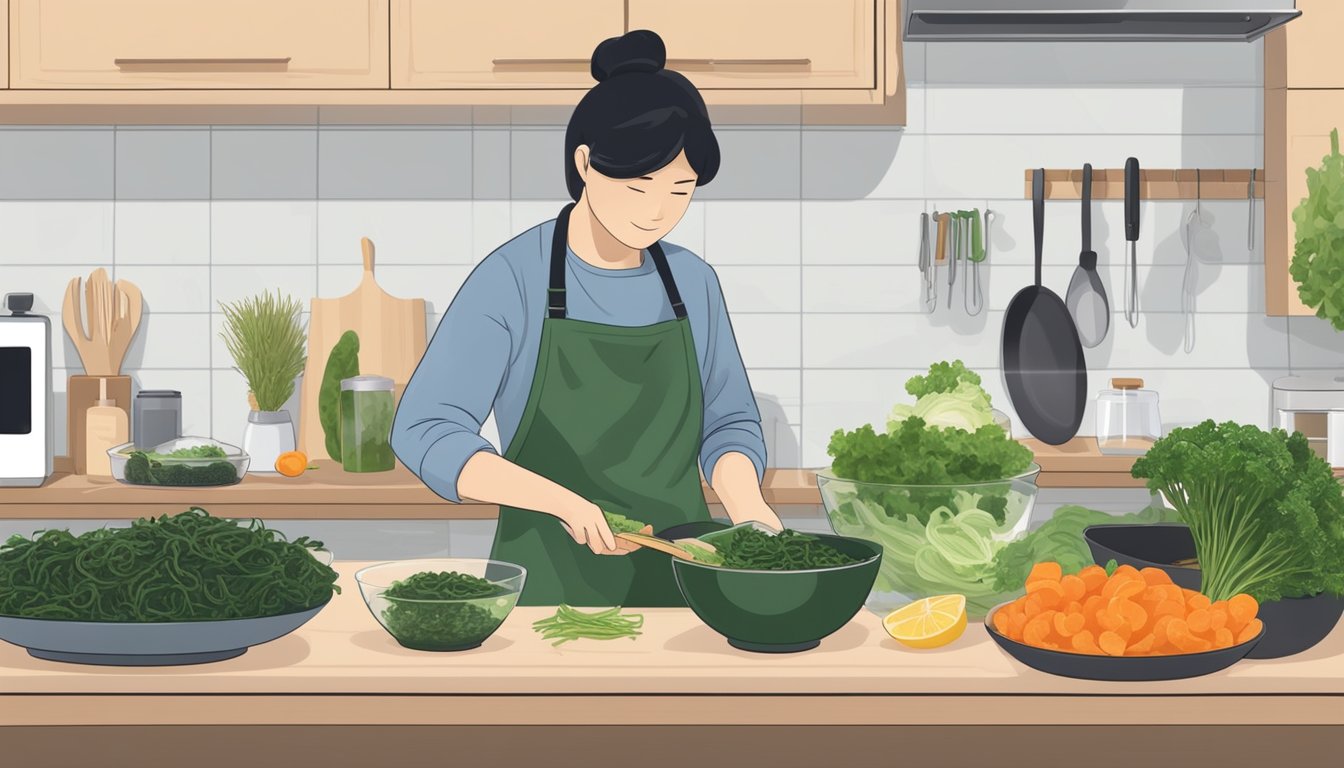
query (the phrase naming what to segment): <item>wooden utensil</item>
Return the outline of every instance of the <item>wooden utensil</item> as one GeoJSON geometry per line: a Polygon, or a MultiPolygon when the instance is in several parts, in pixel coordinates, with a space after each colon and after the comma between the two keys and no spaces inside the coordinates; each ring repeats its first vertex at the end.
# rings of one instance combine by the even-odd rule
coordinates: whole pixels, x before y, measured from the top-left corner
{"type": "Polygon", "coordinates": [[[616,533],[615,536],[618,542],[622,541],[655,550],[683,560],[694,561],[693,557],[681,547],[675,543],[650,535],[635,533],[616,533]]]}
{"type": "Polygon", "coordinates": [[[85,372],[91,376],[118,376],[127,350],[141,320],[142,298],[140,291],[128,281],[120,280],[113,284],[103,268],[94,270],[85,283],[80,277],[73,278],[68,285],[62,311],[63,326],[73,342],[85,372]],[[81,281],[83,285],[84,302],[81,306],[81,281]]]}
{"type": "Polygon", "coordinates": [[[362,238],[363,279],[352,293],[339,298],[312,300],[308,334],[308,356],[301,390],[299,448],[316,459],[325,456],[324,437],[318,415],[318,395],[327,360],[332,348],[346,330],[353,330],[359,337],[359,367],[361,375],[379,375],[392,378],[395,384],[394,398],[398,399],[426,348],[426,310],[424,299],[402,299],[391,296],[377,284],[374,272],[374,244],[367,238],[362,238]]]}

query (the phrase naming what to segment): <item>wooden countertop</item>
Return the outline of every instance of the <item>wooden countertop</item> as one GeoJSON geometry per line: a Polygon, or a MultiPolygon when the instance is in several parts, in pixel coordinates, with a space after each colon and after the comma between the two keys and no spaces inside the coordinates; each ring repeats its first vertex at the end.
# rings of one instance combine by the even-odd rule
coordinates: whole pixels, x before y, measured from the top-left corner
{"type": "Polygon", "coordinates": [[[553,612],[550,608],[520,607],[480,649],[456,653],[424,653],[401,648],[375,621],[363,603],[351,574],[366,563],[338,561],[343,593],[300,630],[229,661],[193,666],[134,669],[53,663],[32,658],[17,646],[0,646],[0,722],[12,725],[230,724],[578,724],[600,722],[635,724],[701,723],[740,724],[1098,724],[1164,722],[1227,724],[1344,724],[1344,625],[1314,649],[1291,659],[1242,662],[1221,674],[1167,683],[1102,683],[1049,676],[1020,666],[997,648],[978,624],[947,648],[920,652],[905,649],[886,636],[876,617],[865,611],[814,650],[798,654],[764,655],[735,650],[686,609],[645,609],[644,635],[635,640],[579,641],[555,649],[531,630],[530,623],[553,612]]]}
{"type": "Polygon", "coordinates": [[[636,640],[580,640],[555,649],[531,629],[532,621],[552,614],[551,608],[517,608],[496,634],[477,650],[443,654],[405,650],[368,613],[352,575],[364,562],[339,562],[341,594],[299,631],[228,661],[194,666],[142,668],[82,666],[34,659],[17,646],[0,646],[0,722],[11,725],[226,724],[552,724],[670,722],[842,724],[954,724],[1112,724],[1116,722],[1209,722],[1213,724],[1344,724],[1344,625],[1306,654],[1269,662],[1243,662],[1222,673],[1187,681],[1156,683],[1102,683],[1054,677],[1020,666],[996,647],[977,623],[951,646],[933,651],[909,651],[887,637],[876,617],[866,610],[812,651],[786,655],[764,655],[735,650],[686,609],[645,609],[644,635],[636,640]],[[836,706],[812,705],[818,697],[836,706]]]}
{"type": "MultiPolygon", "coordinates": [[[[220,516],[283,519],[495,519],[497,506],[470,502],[456,505],[437,496],[399,463],[393,471],[376,473],[347,473],[334,461],[318,461],[315,468],[296,478],[249,474],[237,485],[211,488],[161,488],[125,485],[111,479],[59,473],[39,488],[0,488],[0,518],[23,518],[124,519],[179,512],[195,504],[220,516]]],[[[820,504],[813,473],[807,470],[767,469],[764,485],[766,500],[774,505],[820,504]]],[[[706,500],[716,504],[717,496],[706,486],[706,500]]]]}

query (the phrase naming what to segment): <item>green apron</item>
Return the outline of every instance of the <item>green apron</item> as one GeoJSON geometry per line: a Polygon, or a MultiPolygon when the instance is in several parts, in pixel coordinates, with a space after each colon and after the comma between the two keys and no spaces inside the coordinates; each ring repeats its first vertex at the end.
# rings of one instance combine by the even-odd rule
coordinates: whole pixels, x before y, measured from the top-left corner
{"type": "MultiPolygon", "coordinates": [[[[506,454],[507,459],[563,486],[607,510],[649,523],[655,532],[677,524],[710,519],[697,466],[702,439],[703,393],[689,321],[659,243],[648,248],[675,315],[675,319],[634,328],[567,319],[565,276],[570,203],[556,219],[551,252],[547,315],[543,322],[536,369],[524,413],[506,454]]],[[[596,555],[585,545],[576,544],[557,517],[529,510],[502,506],[491,557],[526,567],[527,576],[519,604],[595,606],[684,606],[668,555],[644,549],[625,555],[596,555]]]]}

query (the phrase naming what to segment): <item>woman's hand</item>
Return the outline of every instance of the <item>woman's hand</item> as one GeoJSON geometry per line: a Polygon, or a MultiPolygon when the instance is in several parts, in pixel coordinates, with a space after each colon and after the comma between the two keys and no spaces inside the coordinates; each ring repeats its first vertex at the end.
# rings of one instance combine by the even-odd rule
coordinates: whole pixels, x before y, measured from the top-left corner
{"type": "Polygon", "coordinates": [[[581,501],[557,516],[575,542],[581,545],[586,545],[595,555],[626,555],[630,549],[620,547],[602,511],[597,505],[582,499],[581,501]]]}
{"type": "Polygon", "coordinates": [[[738,524],[750,522],[760,522],[777,532],[784,529],[784,525],[776,513],[763,501],[758,504],[754,504],[744,507],[738,507],[729,511],[729,516],[734,524],[738,524]]]}

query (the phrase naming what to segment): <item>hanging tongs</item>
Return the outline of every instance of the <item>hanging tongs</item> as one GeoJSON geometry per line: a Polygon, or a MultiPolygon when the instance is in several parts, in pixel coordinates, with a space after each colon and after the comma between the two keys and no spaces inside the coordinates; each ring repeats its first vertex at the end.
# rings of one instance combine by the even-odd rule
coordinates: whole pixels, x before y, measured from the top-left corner
{"type": "Polygon", "coordinates": [[[931,313],[936,306],[935,267],[933,263],[932,246],[929,233],[931,221],[928,212],[920,212],[920,236],[918,258],[918,263],[921,276],[921,310],[926,313],[931,313]]]}

